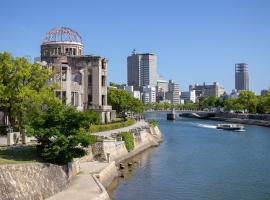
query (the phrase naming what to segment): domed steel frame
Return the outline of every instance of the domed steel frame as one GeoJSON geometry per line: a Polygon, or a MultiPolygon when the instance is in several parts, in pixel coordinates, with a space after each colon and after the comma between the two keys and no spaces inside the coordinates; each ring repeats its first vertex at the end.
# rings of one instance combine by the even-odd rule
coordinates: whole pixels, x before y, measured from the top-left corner
{"type": "Polygon", "coordinates": [[[52,29],[48,32],[47,32],[43,41],[43,44],[49,43],[60,42],[69,42],[82,44],[82,39],[80,35],[75,31],[67,27],[57,27],[52,29]]]}

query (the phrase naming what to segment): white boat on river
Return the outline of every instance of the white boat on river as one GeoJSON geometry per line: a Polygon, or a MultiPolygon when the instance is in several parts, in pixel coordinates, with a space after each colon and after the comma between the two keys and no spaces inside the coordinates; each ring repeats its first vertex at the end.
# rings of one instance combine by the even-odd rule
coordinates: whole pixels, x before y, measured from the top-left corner
{"type": "Polygon", "coordinates": [[[244,126],[239,124],[219,124],[215,127],[218,129],[229,130],[236,131],[240,131],[244,130],[244,126]]]}

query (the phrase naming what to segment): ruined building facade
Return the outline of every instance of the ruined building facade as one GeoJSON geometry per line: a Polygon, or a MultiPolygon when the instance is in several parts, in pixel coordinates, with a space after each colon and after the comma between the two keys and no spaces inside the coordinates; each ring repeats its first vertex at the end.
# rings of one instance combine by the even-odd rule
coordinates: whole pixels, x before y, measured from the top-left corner
{"type": "Polygon", "coordinates": [[[56,94],[64,103],[72,105],[79,110],[93,109],[101,114],[102,122],[105,123],[110,122],[115,117],[115,113],[110,105],[107,104],[107,76],[108,68],[107,59],[99,56],[88,55],[84,55],[83,50],[84,50],[82,40],[79,34],[75,31],[66,27],[62,27],[60,28],[55,28],[46,33],[45,37],[41,45],[41,54],[40,61],[47,66],[52,68],[54,72],[54,81],[60,85],[60,88],[55,91],[56,94]]]}

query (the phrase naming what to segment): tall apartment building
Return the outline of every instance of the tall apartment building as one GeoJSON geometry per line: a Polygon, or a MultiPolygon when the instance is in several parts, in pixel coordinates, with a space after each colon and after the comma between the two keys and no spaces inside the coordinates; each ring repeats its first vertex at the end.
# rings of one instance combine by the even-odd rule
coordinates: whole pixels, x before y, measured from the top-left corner
{"type": "Polygon", "coordinates": [[[204,83],[203,84],[203,85],[196,84],[194,85],[190,85],[189,87],[189,91],[194,90],[195,90],[196,98],[202,97],[206,97],[213,96],[218,97],[222,96],[225,92],[225,91],[224,87],[217,82],[215,82],[211,85],[208,85],[204,83]]]}
{"type": "Polygon", "coordinates": [[[237,63],[239,64],[235,64],[235,89],[238,91],[245,90],[249,90],[249,77],[248,68],[248,64],[244,63],[237,63]]]}
{"type": "Polygon", "coordinates": [[[180,103],[180,88],[179,84],[175,83],[173,80],[169,80],[168,87],[168,92],[166,94],[166,99],[168,99],[172,104],[176,104],[180,103]]]}
{"type": "Polygon", "coordinates": [[[136,90],[140,89],[140,87],[150,85],[151,87],[155,87],[156,86],[157,78],[157,58],[155,54],[147,53],[139,54],[135,52],[135,49],[132,54],[132,55],[128,56],[127,59],[127,82],[129,86],[134,86],[136,90]]]}
{"type": "Polygon", "coordinates": [[[112,110],[112,107],[107,104],[107,72],[108,70],[107,59],[99,56],[85,55],[83,53],[83,45],[81,37],[76,31],[66,27],[62,27],[60,28],[55,28],[46,33],[45,37],[41,46],[41,61],[45,66],[53,69],[55,75],[54,81],[60,84],[60,88],[55,90],[56,95],[65,103],[73,106],[80,110],[92,109],[101,113],[102,122],[109,122],[116,116],[112,110]]]}

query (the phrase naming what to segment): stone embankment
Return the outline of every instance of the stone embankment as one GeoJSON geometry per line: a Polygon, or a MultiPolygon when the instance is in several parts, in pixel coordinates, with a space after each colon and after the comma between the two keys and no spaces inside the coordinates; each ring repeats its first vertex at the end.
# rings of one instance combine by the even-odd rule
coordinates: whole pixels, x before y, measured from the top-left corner
{"type": "Polygon", "coordinates": [[[77,159],[72,163],[66,166],[61,166],[41,163],[23,164],[0,165],[0,199],[3,200],[32,200],[30,199],[36,200],[49,198],[49,200],[74,200],[95,199],[102,200],[106,200],[110,199],[105,187],[109,185],[118,174],[117,163],[129,158],[151,147],[159,145],[162,140],[162,135],[158,127],[150,127],[144,122],[139,122],[136,126],[132,126],[128,130],[126,126],[125,131],[129,131],[133,132],[135,148],[130,152],[128,152],[123,141],[119,141],[115,134],[115,133],[122,132],[122,128],[111,132],[102,133],[107,136],[98,142],[88,150],[89,152],[87,156],[79,160],[77,159]]]}
{"type": "MultiPolygon", "coordinates": [[[[34,163],[30,164],[16,164],[0,165],[0,199],[3,200],[32,200],[44,199],[57,193],[67,188],[68,183],[72,177],[72,174],[76,174],[76,172],[72,172],[71,166],[60,166],[51,164],[34,163]]],[[[73,170],[77,169],[75,167],[73,170]]]]}

